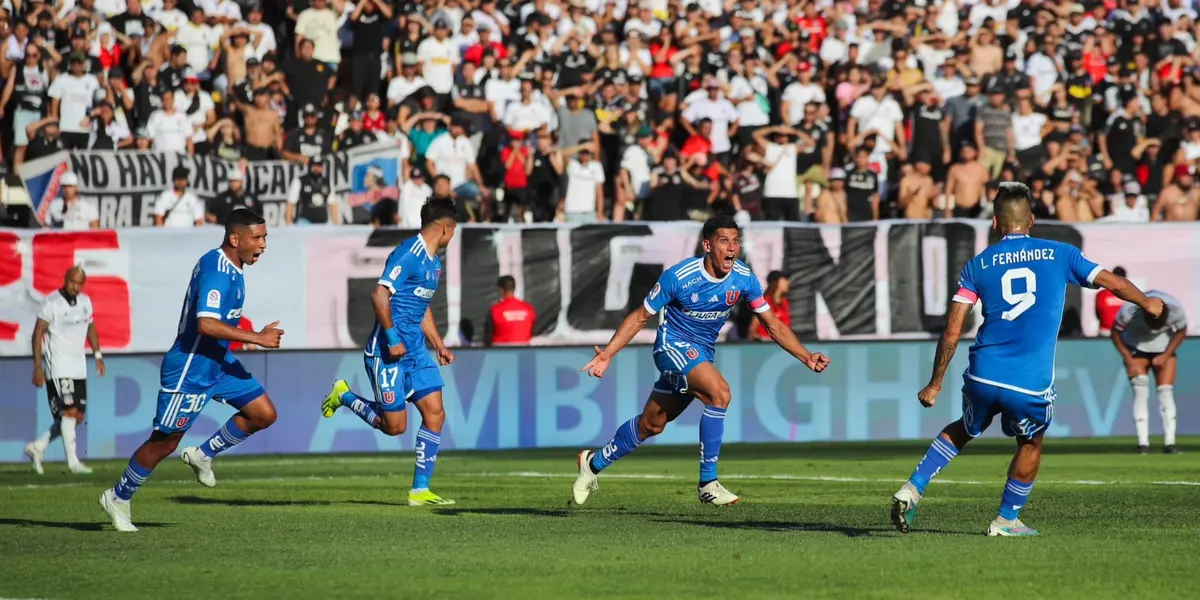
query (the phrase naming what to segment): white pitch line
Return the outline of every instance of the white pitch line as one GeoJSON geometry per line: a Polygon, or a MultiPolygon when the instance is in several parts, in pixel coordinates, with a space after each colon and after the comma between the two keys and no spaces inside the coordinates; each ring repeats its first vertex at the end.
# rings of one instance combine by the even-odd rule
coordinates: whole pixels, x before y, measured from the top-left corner
{"type": "MultiPolygon", "coordinates": [[[[776,474],[770,475],[726,474],[721,477],[727,480],[760,480],[837,483],[864,483],[897,484],[905,480],[894,478],[870,478],[776,474]]],[[[236,478],[230,482],[259,483],[313,481],[329,481],[345,479],[387,479],[405,477],[404,473],[387,473],[343,476],[288,476],[236,478]]],[[[1200,486],[1199,481],[1152,481],[1148,482],[1126,481],[1067,480],[1037,480],[1038,485],[1089,486],[1110,485],[1200,486]]],[[[488,472],[460,473],[452,476],[461,477],[516,478],[545,478],[568,479],[575,477],[573,473],[557,472],[515,471],[511,472],[488,472]]],[[[603,475],[605,479],[686,481],[695,478],[682,476],[650,473],[610,473],[603,475]]],[[[98,486],[98,482],[94,480],[41,484],[9,485],[5,490],[30,490],[98,486]]],[[[954,485],[1000,485],[1000,480],[988,481],[945,479],[937,479],[931,483],[954,485]]],[[[192,479],[154,480],[155,485],[183,485],[195,483],[192,479]]]]}

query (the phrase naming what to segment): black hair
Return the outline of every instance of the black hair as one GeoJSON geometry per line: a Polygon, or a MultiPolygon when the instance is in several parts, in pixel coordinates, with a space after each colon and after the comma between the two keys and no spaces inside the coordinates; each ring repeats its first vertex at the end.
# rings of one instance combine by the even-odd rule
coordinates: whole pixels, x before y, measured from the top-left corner
{"type": "Polygon", "coordinates": [[[224,226],[225,230],[225,243],[229,242],[230,235],[237,232],[237,230],[250,227],[256,225],[265,225],[266,221],[261,215],[247,208],[238,208],[231,212],[226,221],[224,226]]]}
{"type": "Polygon", "coordinates": [[[442,219],[446,219],[455,220],[457,216],[457,208],[452,199],[443,197],[432,197],[422,206],[421,213],[421,224],[422,228],[426,227],[442,219]]]}
{"type": "Polygon", "coordinates": [[[1117,266],[1111,271],[1114,275],[1122,277],[1126,277],[1126,271],[1122,266],[1117,266]]]}
{"type": "Polygon", "coordinates": [[[782,271],[776,270],[770,272],[767,276],[766,280],[769,287],[774,286],[778,280],[787,278],[787,274],[782,271]]]}
{"type": "Polygon", "coordinates": [[[516,285],[515,278],[509,275],[500,276],[497,282],[498,287],[506,292],[511,292],[515,291],[516,285]]]}
{"type": "Polygon", "coordinates": [[[719,215],[710,218],[705,221],[702,230],[702,240],[709,240],[713,239],[718,231],[724,229],[734,229],[740,232],[740,228],[732,216],[724,215],[719,215]]]}
{"type": "Polygon", "coordinates": [[[1025,184],[1013,181],[1004,181],[999,183],[997,192],[993,201],[995,214],[1000,225],[1006,227],[1012,226],[1025,227],[1029,224],[1032,211],[1032,195],[1030,190],[1025,184]]]}

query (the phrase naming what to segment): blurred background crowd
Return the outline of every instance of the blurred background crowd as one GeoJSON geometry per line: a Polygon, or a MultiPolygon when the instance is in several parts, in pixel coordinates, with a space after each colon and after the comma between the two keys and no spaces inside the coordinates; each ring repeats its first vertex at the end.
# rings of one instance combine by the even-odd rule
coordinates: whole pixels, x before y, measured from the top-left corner
{"type": "MultiPolygon", "coordinates": [[[[374,224],[410,226],[429,195],[451,195],[463,206],[462,220],[493,222],[696,220],[722,211],[749,219],[838,223],[890,218],[987,218],[989,188],[1001,180],[1027,180],[1037,195],[1037,217],[1071,222],[1196,220],[1200,199],[1193,174],[1200,161],[1200,81],[1197,12],[1190,0],[908,0],[698,0],[297,0],[5,0],[0,11],[0,144],[7,169],[62,149],[153,150],[207,155],[234,161],[285,160],[308,165],[331,153],[382,142],[399,146],[404,161],[395,204],[370,216],[374,224]]],[[[325,174],[315,167],[308,182],[291,186],[287,222],[343,222],[303,203],[325,174]]],[[[236,198],[194,202],[177,224],[216,222],[236,198]]],[[[94,221],[64,190],[57,224],[83,227],[94,221]]]]}

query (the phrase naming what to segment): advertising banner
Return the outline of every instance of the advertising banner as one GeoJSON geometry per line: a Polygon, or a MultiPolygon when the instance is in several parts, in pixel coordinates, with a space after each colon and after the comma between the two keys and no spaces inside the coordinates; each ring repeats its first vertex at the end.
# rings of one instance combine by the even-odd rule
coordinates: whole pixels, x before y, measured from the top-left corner
{"type": "MultiPolygon", "coordinates": [[[[699,252],[700,224],[688,222],[557,226],[462,226],[442,257],[444,267],[431,310],[450,345],[480,344],[489,307],[498,299],[497,277],[514,276],[518,295],[532,304],[536,312],[534,345],[580,345],[606,342],[627,312],[639,306],[664,269],[699,252]]],[[[843,227],[752,223],[743,232],[743,258],[763,283],[770,271],[785,271],[791,283],[789,297],[793,330],[804,340],[887,339],[926,339],[940,334],[962,265],[991,241],[990,223],[983,221],[941,221],[917,223],[895,221],[843,227]]],[[[43,297],[57,289],[68,266],[82,263],[89,275],[86,291],[92,298],[105,352],[164,352],[172,343],[190,273],[200,255],[221,243],[222,231],[214,226],[183,230],[139,228],[66,233],[0,230],[0,356],[27,355],[34,320],[43,297]]],[[[286,349],[361,349],[374,320],[369,298],[390,251],[415,230],[344,227],[272,227],[265,255],[246,271],[247,296],[244,313],[255,325],[278,320],[287,333],[282,343],[286,349]]],[[[1037,225],[1032,233],[1079,246],[1089,258],[1107,267],[1124,266],[1132,280],[1145,289],[1162,289],[1179,299],[1189,314],[1200,314],[1200,227],[1188,223],[1143,225],[1037,225]]],[[[1069,288],[1062,332],[1068,336],[1096,336],[1095,290],[1069,288]]],[[[727,337],[736,338],[748,315],[735,313],[727,337]]],[[[652,342],[654,322],[634,342],[652,342]]],[[[973,315],[966,334],[972,336],[979,319],[973,315]]]]}
{"type": "MultiPolygon", "coordinates": [[[[935,408],[922,409],[915,395],[928,379],[935,342],[849,342],[814,345],[833,359],[829,369],[818,376],[770,343],[720,345],[714,362],[730,384],[732,396],[725,427],[726,442],[929,439],[961,414],[961,373],[968,359],[965,344],[959,349],[935,408]]],[[[478,450],[559,447],[576,449],[603,445],[618,425],[638,413],[657,376],[648,346],[638,346],[620,353],[603,379],[590,378],[578,371],[592,356],[591,348],[461,349],[454,364],[442,369],[446,419],[442,448],[478,450]]],[[[370,394],[360,351],[298,352],[255,352],[239,353],[240,360],[261,381],[279,409],[277,424],[240,445],[234,453],[314,453],[412,450],[416,426],[397,439],[382,435],[345,410],[327,420],[320,415],[320,401],[335,378],[345,378],[357,392],[370,394]]],[[[1105,340],[1073,340],[1060,343],[1056,368],[1057,399],[1050,437],[1102,437],[1133,434],[1129,385],[1114,348],[1105,340]]],[[[159,378],[159,356],[107,356],[107,377],[89,376],[87,422],[80,437],[81,451],[89,458],[125,458],[147,437],[155,412],[159,378]]],[[[0,380],[6,383],[0,398],[0,462],[23,461],[22,447],[52,423],[44,392],[31,386],[31,359],[0,358],[0,380]]],[[[1178,355],[1181,365],[1175,391],[1179,408],[1178,434],[1200,434],[1200,370],[1186,368],[1200,360],[1200,347],[1185,342],[1178,355]]],[[[693,405],[653,443],[697,444],[700,409],[693,405]]],[[[232,409],[213,402],[194,423],[183,444],[201,443],[232,414],[232,409]]],[[[61,445],[52,443],[48,460],[61,460],[61,445]]],[[[1157,410],[1150,419],[1153,436],[1161,433],[1157,410]]],[[[564,464],[573,464],[571,451],[564,451],[564,464]]],[[[985,435],[1000,436],[998,424],[985,435]]]]}
{"type": "MultiPolygon", "coordinates": [[[[259,202],[261,211],[269,226],[284,225],[284,203],[292,181],[308,171],[305,165],[282,160],[245,162],[244,164],[212,157],[150,151],[75,151],[62,152],[25,163],[18,168],[39,219],[45,223],[51,201],[59,195],[61,177],[70,171],[78,176],[80,197],[95,204],[100,215],[100,227],[106,229],[152,226],[154,204],[158,194],[172,187],[172,172],[177,167],[186,167],[190,173],[189,188],[202,200],[207,202],[226,189],[229,173],[244,168],[247,193],[259,202]]],[[[369,210],[371,203],[381,197],[396,197],[394,174],[400,153],[393,143],[380,143],[326,157],[326,172],[331,179],[333,192],[348,200],[350,207],[369,210]],[[394,175],[373,188],[367,184],[366,170],[371,163],[390,170],[394,175]]]]}

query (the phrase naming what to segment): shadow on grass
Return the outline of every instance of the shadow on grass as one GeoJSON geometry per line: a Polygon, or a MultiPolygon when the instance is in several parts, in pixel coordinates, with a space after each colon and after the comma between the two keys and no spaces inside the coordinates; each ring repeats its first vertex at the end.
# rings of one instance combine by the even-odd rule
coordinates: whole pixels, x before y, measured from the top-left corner
{"type": "Polygon", "coordinates": [[[193,505],[216,505],[236,507],[257,507],[292,506],[327,506],[333,503],[329,501],[317,500],[278,500],[210,498],[195,496],[173,496],[168,499],[178,504],[193,505]]]}
{"type": "MultiPolygon", "coordinates": [[[[713,521],[686,519],[654,519],[655,522],[698,526],[722,529],[732,529],[781,532],[819,532],[838,533],[850,538],[859,537],[869,537],[876,534],[891,533],[897,533],[893,527],[857,527],[816,522],[766,521],[713,521]]],[[[913,533],[947,535],[972,535],[965,532],[923,529],[913,533]]]]}
{"type": "MultiPolygon", "coordinates": [[[[110,526],[105,522],[63,522],[10,518],[0,518],[0,526],[25,527],[36,527],[60,529],[69,529],[77,531],[101,531],[110,526]]],[[[139,528],[171,527],[172,524],[148,522],[139,522],[135,524],[139,528]]]]}
{"type": "Polygon", "coordinates": [[[438,508],[434,510],[435,515],[444,516],[480,515],[491,516],[514,516],[537,517],[570,517],[571,511],[564,509],[544,509],[513,507],[508,508],[438,508]]]}

